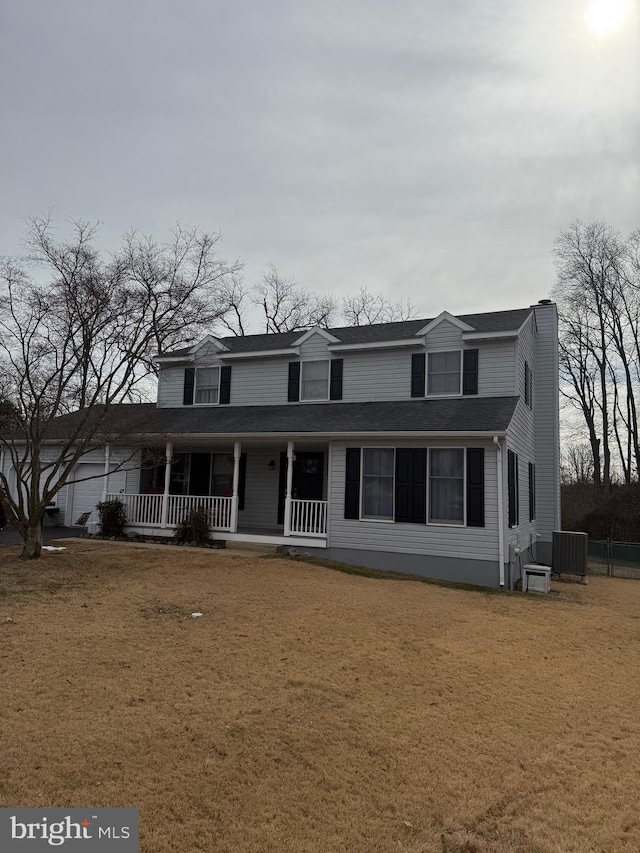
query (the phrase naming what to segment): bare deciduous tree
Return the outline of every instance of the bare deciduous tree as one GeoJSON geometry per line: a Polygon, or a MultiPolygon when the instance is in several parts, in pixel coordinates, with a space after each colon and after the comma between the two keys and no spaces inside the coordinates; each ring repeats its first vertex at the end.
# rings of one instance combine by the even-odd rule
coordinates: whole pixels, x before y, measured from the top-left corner
{"type": "Polygon", "coordinates": [[[395,303],[390,301],[382,294],[373,293],[363,287],[356,295],[344,297],[341,304],[341,312],[342,318],[346,325],[357,326],[410,320],[416,317],[415,309],[410,301],[405,302],[401,300],[395,303]]]}
{"type": "Polygon", "coordinates": [[[0,498],[10,521],[24,539],[23,557],[38,557],[41,550],[41,522],[47,506],[66,483],[73,482],[77,463],[91,450],[104,446],[106,435],[117,438],[135,433],[135,423],[115,427],[109,412],[115,404],[134,400],[153,368],[152,359],[155,352],[194,341],[225,312],[224,284],[238,271],[238,265],[229,266],[216,255],[217,236],[178,228],[169,243],[160,244],[131,232],[119,250],[105,261],[95,246],[96,227],[77,222],[68,241],[56,239],[49,218],[35,218],[29,221],[27,240],[30,254],[26,261],[4,259],[0,265],[0,448],[9,460],[15,482],[12,490],[5,470],[0,473],[0,498]],[[67,433],[60,435],[57,417],[75,411],[67,433]]]}
{"type": "Polygon", "coordinates": [[[318,326],[327,327],[331,325],[337,311],[337,301],[333,296],[316,294],[308,291],[292,280],[282,277],[274,265],[269,265],[263,276],[262,281],[254,290],[254,303],[262,308],[266,333],[275,333],[302,330],[318,326]]]}
{"type": "Polygon", "coordinates": [[[627,241],[604,222],[585,224],[577,220],[561,233],[556,241],[555,254],[558,276],[554,294],[558,302],[560,317],[560,361],[564,382],[563,393],[583,415],[593,459],[595,485],[608,493],[616,471],[621,472],[627,484],[637,477],[640,470],[640,442],[636,402],[638,398],[640,375],[640,234],[636,231],[627,241]]]}

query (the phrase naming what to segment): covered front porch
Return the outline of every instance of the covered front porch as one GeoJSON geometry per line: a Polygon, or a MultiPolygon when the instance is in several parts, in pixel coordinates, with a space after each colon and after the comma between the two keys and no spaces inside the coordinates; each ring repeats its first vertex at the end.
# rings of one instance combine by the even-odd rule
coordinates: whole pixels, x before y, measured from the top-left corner
{"type": "Polygon", "coordinates": [[[128,490],[117,493],[109,489],[107,473],[103,499],[119,499],[124,503],[127,514],[127,529],[149,535],[172,535],[178,525],[194,509],[206,511],[209,519],[211,538],[220,540],[327,547],[327,516],[328,444],[289,441],[269,443],[239,442],[209,446],[168,442],[160,457],[157,449],[140,463],[138,490],[131,490],[132,476],[127,477],[128,490]]]}

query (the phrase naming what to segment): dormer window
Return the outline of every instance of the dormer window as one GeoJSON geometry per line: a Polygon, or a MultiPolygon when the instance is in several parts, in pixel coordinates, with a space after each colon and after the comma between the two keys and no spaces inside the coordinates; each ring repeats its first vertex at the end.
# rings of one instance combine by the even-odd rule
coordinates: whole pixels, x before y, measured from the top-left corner
{"type": "Polygon", "coordinates": [[[462,354],[460,350],[433,352],[428,353],[427,376],[427,396],[454,395],[461,395],[461,358],[462,354]]]}
{"type": "Polygon", "coordinates": [[[329,400],[329,360],[317,360],[315,361],[303,361],[301,364],[301,387],[300,400],[307,401],[329,400]]]}
{"type": "Polygon", "coordinates": [[[217,404],[219,396],[220,376],[220,367],[210,367],[208,368],[197,368],[195,371],[195,389],[194,400],[195,404],[217,404]]]}

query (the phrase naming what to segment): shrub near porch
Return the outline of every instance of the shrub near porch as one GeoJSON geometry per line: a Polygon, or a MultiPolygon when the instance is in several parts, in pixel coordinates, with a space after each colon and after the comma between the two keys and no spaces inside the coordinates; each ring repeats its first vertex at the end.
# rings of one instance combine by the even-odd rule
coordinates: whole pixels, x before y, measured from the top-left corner
{"type": "Polygon", "coordinates": [[[280,559],[88,542],[73,544],[25,569],[13,549],[0,549],[0,669],[5,690],[2,708],[3,762],[0,789],[3,805],[139,806],[143,851],[385,851],[493,853],[640,849],[636,783],[640,775],[640,718],[637,698],[640,585],[631,581],[592,579],[587,587],[561,587],[561,598],[549,599],[468,592],[409,581],[374,580],[280,559]]]}

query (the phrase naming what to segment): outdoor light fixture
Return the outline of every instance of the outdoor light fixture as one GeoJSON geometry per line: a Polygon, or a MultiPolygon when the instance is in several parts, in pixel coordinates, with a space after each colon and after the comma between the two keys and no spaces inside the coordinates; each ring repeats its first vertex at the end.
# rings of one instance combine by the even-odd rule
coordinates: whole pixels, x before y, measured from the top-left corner
{"type": "Polygon", "coordinates": [[[275,468],[275,461],[273,460],[271,460],[268,464],[267,466],[268,470],[273,471],[275,468]]]}

